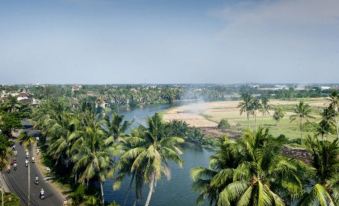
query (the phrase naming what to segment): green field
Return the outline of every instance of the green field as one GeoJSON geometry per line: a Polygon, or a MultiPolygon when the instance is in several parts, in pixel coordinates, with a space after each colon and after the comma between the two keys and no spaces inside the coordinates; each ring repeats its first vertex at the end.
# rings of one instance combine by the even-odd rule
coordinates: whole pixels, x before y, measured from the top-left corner
{"type": "MultiPolygon", "coordinates": [[[[245,114],[240,115],[240,112],[238,107],[239,101],[224,101],[222,102],[212,102],[187,105],[168,110],[168,111],[163,114],[165,118],[169,120],[176,119],[184,120],[192,126],[201,127],[209,127],[214,124],[216,126],[221,119],[227,119],[231,125],[231,129],[238,130],[242,130],[248,128],[248,124],[253,130],[255,127],[255,123],[254,116],[250,116],[249,122],[245,114]]],[[[257,114],[257,126],[267,127],[273,135],[278,135],[282,134],[291,139],[301,138],[301,133],[299,127],[299,122],[298,120],[291,122],[290,117],[293,113],[294,108],[297,103],[302,100],[311,106],[311,115],[315,119],[310,119],[304,125],[303,137],[315,133],[316,125],[320,120],[321,118],[320,114],[324,107],[327,106],[328,102],[325,98],[315,98],[313,99],[304,99],[282,100],[271,100],[270,103],[272,110],[270,110],[270,114],[262,115],[259,111],[257,114]],[[279,122],[275,121],[272,116],[274,112],[272,111],[276,107],[281,107],[285,115],[279,122]]],[[[334,137],[334,135],[329,135],[328,139],[334,137]]]]}

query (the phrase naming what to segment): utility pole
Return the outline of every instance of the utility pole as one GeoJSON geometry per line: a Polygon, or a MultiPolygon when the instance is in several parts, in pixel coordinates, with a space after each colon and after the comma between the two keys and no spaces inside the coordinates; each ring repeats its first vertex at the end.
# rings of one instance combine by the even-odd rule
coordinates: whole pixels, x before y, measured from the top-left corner
{"type": "Polygon", "coordinates": [[[29,156],[28,159],[28,201],[27,206],[30,206],[30,195],[31,197],[30,192],[31,192],[30,189],[30,165],[29,156]]]}
{"type": "Polygon", "coordinates": [[[4,191],[3,187],[1,187],[1,191],[2,201],[2,206],[4,206],[4,191]]]}

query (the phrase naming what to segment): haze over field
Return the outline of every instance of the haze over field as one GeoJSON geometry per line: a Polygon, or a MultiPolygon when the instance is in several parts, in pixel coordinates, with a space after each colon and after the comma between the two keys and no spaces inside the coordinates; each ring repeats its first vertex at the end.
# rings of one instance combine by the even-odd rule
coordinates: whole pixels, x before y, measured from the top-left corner
{"type": "Polygon", "coordinates": [[[335,0],[164,0],[59,0],[52,1],[38,0],[26,1],[12,0],[0,2],[0,83],[174,83],[206,83],[287,82],[312,83],[338,82],[339,50],[339,1],[335,0]]]}

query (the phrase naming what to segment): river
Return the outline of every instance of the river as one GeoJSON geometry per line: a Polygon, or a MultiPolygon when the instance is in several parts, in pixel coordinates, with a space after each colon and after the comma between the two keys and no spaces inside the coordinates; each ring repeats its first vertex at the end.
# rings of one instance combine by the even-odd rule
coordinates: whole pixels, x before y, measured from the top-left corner
{"type": "MultiPolygon", "coordinates": [[[[174,164],[170,164],[171,172],[171,178],[169,181],[165,176],[160,180],[156,186],[150,205],[157,206],[191,206],[195,205],[197,194],[192,189],[192,181],[190,176],[190,172],[193,167],[200,166],[207,166],[211,152],[207,151],[196,146],[192,145],[184,148],[182,157],[184,161],[183,167],[181,168],[174,164]]],[[[160,112],[171,107],[168,105],[153,105],[148,107],[134,109],[130,111],[121,112],[125,117],[126,120],[134,120],[132,127],[136,127],[140,124],[145,124],[148,117],[153,115],[157,112],[160,112]]],[[[109,202],[115,201],[122,206],[124,202],[125,196],[128,186],[128,180],[124,181],[120,190],[116,191],[112,190],[113,180],[109,180],[104,183],[105,201],[109,202]]],[[[133,190],[129,196],[126,206],[132,205],[134,198],[134,192],[133,190]]],[[[148,191],[148,186],[145,184],[143,199],[139,205],[143,205],[148,191]]]]}

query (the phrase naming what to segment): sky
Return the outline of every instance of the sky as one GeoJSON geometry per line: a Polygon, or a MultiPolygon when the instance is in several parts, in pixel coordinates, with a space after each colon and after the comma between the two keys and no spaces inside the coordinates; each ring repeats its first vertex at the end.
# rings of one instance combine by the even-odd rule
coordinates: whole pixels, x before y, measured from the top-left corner
{"type": "Polygon", "coordinates": [[[339,0],[28,0],[0,0],[0,84],[52,83],[57,84],[71,83],[88,84],[149,83],[219,83],[223,84],[242,83],[339,83],[339,0]]]}

